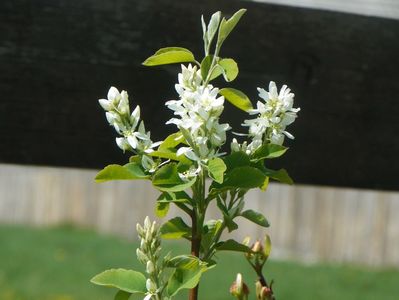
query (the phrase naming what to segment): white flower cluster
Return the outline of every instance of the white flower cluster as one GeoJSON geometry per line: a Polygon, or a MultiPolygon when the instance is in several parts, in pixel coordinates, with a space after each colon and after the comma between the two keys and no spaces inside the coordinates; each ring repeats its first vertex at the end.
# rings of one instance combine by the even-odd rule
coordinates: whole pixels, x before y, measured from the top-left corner
{"type": "Polygon", "coordinates": [[[215,88],[211,85],[203,86],[200,70],[190,64],[187,68],[182,64],[182,71],[178,76],[178,83],[175,87],[180,99],[166,102],[167,107],[173,111],[175,115],[179,117],[170,119],[166,124],[175,124],[183,133],[190,147],[183,147],[178,150],[178,156],[183,154],[190,159],[199,163],[204,162],[218,155],[218,148],[226,142],[226,131],[230,129],[229,124],[219,124],[219,118],[224,108],[224,96],[218,97],[219,89],[215,88]]]}
{"type": "Polygon", "coordinates": [[[156,165],[152,158],[144,154],[152,153],[154,147],[158,146],[161,142],[153,143],[150,137],[150,132],[146,132],[144,122],[140,120],[140,108],[138,105],[130,115],[130,111],[128,95],[126,91],[119,92],[117,88],[111,87],[108,92],[107,99],[99,99],[99,103],[106,112],[106,118],[110,125],[114,127],[117,133],[123,137],[116,137],[116,142],[119,148],[124,151],[129,150],[142,155],[142,163],[144,168],[151,171],[155,169],[156,165]]]}
{"type": "Polygon", "coordinates": [[[150,300],[153,296],[158,300],[163,289],[164,283],[161,279],[161,275],[169,257],[161,258],[161,239],[159,229],[155,222],[151,222],[146,216],[143,227],[139,224],[137,224],[137,230],[140,240],[140,247],[136,250],[136,254],[140,262],[145,265],[147,273],[149,277],[146,282],[147,293],[144,300],[150,300]]]}
{"type": "Polygon", "coordinates": [[[127,92],[123,90],[121,93],[115,87],[111,87],[108,92],[107,99],[100,99],[99,102],[102,107],[106,112],[106,118],[110,125],[114,127],[118,134],[124,136],[116,138],[117,145],[124,151],[128,150],[140,153],[149,153],[153,151],[152,148],[156,147],[160,143],[153,143],[150,138],[150,132],[146,132],[143,120],[140,123],[140,108],[138,105],[130,115],[130,110],[128,96],[127,92]]]}
{"type": "Polygon", "coordinates": [[[285,130],[287,126],[294,122],[300,109],[301,108],[293,108],[294,95],[286,85],[283,85],[279,93],[277,88],[275,82],[271,81],[269,85],[269,92],[262,88],[258,88],[259,95],[265,102],[257,101],[257,108],[249,111],[249,114],[258,116],[255,119],[245,120],[243,126],[248,126],[249,128],[248,136],[252,138],[251,143],[247,144],[246,142],[239,144],[235,138],[231,145],[232,151],[243,151],[250,155],[263,144],[269,142],[275,144],[282,145],[284,141],[285,136],[293,140],[294,136],[285,130]]]}

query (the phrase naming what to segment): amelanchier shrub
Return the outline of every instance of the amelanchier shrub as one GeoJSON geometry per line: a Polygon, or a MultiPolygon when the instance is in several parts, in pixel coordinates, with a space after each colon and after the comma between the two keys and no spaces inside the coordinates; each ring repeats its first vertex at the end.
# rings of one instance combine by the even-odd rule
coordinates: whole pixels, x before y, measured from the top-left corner
{"type": "MultiPolygon", "coordinates": [[[[141,244],[137,251],[137,258],[146,267],[146,275],[133,270],[117,269],[108,270],[92,278],[92,283],[118,288],[115,299],[128,299],[131,294],[141,294],[144,299],[173,299],[182,289],[190,289],[189,299],[194,300],[198,298],[198,284],[202,274],[213,267],[217,262],[215,254],[225,250],[242,252],[258,276],[256,287],[256,299],[274,299],[272,288],[266,281],[262,273],[262,269],[270,253],[271,245],[269,236],[262,242],[258,240],[251,247],[248,239],[241,243],[232,239],[223,240],[222,235],[225,231],[231,232],[237,229],[236,218],[241,217],[266,228],[270,225],[261,213],[245,208],[244,196],[251,189],[266,190],[270,179],[285,183],[292,184],[292,180],[284,169],[274,170],[267,167],[267,160],[281,157],[288,149],[282,145],[285,137],[294,138],[285,128],[295,120],[299,108],[293,108],[294,95],[285,84],[278,92],[276,84],[270,81],[268,89],[258,88],[260,98],[255,107],[244,93],[236,89],[215,87],[210,83],[221,75],[227,83],[233,81],[238,75],[238,64],[231,58],[223,58],[220,54],[221,47],[246,10],[241,9],[228,19],[221,17],[221,12],[214,13],[207,25],[202,16],[204,58],[199,62],[189,50],[179,47],[162,48],[143,62],[147,66],[182,63],[176,86],[177,100],[166,101],[165,105],[172,111],[174,116],[166,122],[177,129],[161,142],[153,142],[140,117],[140,107],[136,106],[131,113],[127,92],[111,86],[106,99],[100,99],[99,103],[106,112],[107,121],[117,132],[116,144],[125,152],[133,153],[126,165],[109,165],[98,173],[95,181],[102,182],[112,180],[150,180],[160,194],[155,204],[157,217],[166,217],[170,205],[176,205],[192,221],[187,224],[182,217],[174,217],[160,226],[146,218],[143,226],[136,225],[141,244]],[[232,129],[228,123],[220,123],[220,117],[224,109],[225,100],[234,106],[248,113],[248,119],[241,124],[249,131],[232,139],[229,153],[221,152],[221,148],[226,142],[226,133],[232,129]],[[161,238],[185,239],[191,243],[191,254],[175,256],[161,256],[161,238]],[[215,201],[221,217],[216,220],[206,220],[207,207],[215,201]]],[[[231,294],[238,299],[248,299],[248,288],[239,273],[230,290],[231,294]]]]}

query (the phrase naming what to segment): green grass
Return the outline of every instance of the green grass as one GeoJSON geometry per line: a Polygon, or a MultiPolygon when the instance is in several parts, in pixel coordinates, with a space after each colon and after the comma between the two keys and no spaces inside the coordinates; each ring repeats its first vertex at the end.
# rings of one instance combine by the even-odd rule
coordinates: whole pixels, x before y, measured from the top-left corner
{"type": "MultiPolygon", "coordinates": [[[[106,269],[117,267],[142,269],[135,260],[135,243],[129,242],[113,237],[98,235],[90,231],[73,229],[68,227],[45,229],[36,229],[2,225],[0,229],[0,299],[59,300],[70,300],[113,299],[114,291],[107,288],[94,286],[89,281],[92,276],[106,269]]],[[[320,265],[306,266],[300,263],[271,261],[267,264],[266,277],[275,279],[275,291],[278,300],[288,299],[299,300],[319,299],[334,300],[357,299],[366,300],[385,299],[399,299],[399,270],[378,270],[361,267],[329,265],[320,265]]],[[[201,283],[200,298],[204,300],[216,300],[230,299],[228,289],[237,272],[242,272],[251,289],[255,278],[240,254],[229,254],[220,256],[219,265],[204,275],[204,279],[201,283]]],[[[168,244],[164,248],[172,247],[177,252],[183,252],[186,247],[181,244],[168,244]]],[[[188,299],[183,295],[178,299],[188,299]]]]}

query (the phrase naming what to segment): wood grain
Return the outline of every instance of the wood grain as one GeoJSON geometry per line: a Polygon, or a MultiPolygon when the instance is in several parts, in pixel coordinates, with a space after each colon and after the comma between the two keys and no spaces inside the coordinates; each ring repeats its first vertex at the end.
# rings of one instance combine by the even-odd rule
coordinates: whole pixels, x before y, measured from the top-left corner
{"type": "MultiPolygon", "coordinates": [[[[229,37],[221,54],[225,57],[234,57],[239,63],[241,74],[233,85],[249,94],[253,102],[257,101],[256,86],[266,86],[271,79],[279,85],[288,84],[296,94],[296,104],[302,108],[298,120],[290,129],[297,139],[287,142],[291,149],[282,162],[275,163],[275,167],[286,166],[297,183],[398,190],[399,165],[397,161],[399,124],[397,98],[399,91],[399,22],[393,20],[317,10],[242,1],[174,1],[170,0],[136,1],[59,0],[52,1],[2,0],[0,4],[0,90],[2,97],[0,104],[0,161],[10,163],[98,168],[113,162],[122,163],[128,159],[114,145],[115,132],[106,123],[103,113],[96,100],[105,96],[110,84],[129,91],[132,103],[141,105],[143,116],[156,141],[174,129],[163,124],[172,116],[163,105],[165,101],[177,97],[173,88],[179,66],[144,68],[139,64],[160,47],[176,45],[191,48],[198,58],[202,51],[199,17],[202,12],[207,16],[219,9],[229,14],[241,7],[246,7],[248,12],[233,34],[229,37]]],[[[228,106],[224,119],[238,132],[245,115],[228,106]]]]}

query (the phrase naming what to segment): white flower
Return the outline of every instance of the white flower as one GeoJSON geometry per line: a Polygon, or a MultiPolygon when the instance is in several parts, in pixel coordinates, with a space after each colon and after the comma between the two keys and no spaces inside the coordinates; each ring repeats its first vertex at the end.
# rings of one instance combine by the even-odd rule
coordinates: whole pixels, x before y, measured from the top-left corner
{"type": "Polygon", "coordinates": [[[219,118],[224,108],[224,96],[218,96],[219,90],[211,85],[202,86],[201,72],[194,66],[189,65],[188,67],[182,66],[182,71],[178,76],[179,83],[175,85],[180,98],[179,100],[171,100],[166,102],[166,106],[174,112],[175,117],[170,119],[166,124],[174,124],[180,129],[186,132],[186,138],[191,147],[183,147],[178,154],[183,154],[191,160],[199,162],[206,161],[217,155],[218,148],[224,144],[226,140],[226,131],[230,129],[229,124],[219,124],[219,118]]]}
{"type": "MultiPolygon", "coordinates": [[[[117,133],[123,136],[116,138],[116,142],[119,148],[124,151],[129,150],[135,151],[139,153],[148,153],[152,152],[154,148],[158,146],[161,142],[153,143],[150,137],[150,132],[146,132],[143,120],[140,123],[140,107],[137,105],[131,114],[129,104],[128,93],[124,90],[120,92],[115,87],[111,87],[108,92],[107,99],[100,99],[99,102],[102,107],[106,112],[106,118],[110,125],[114,127],[117,133]]],[[[154,163],[145,159],[142,161],[146,164],[145,168],[149,170],[155,171],[154,163]]]]}
{"type": "MultiPolygon", "coordinates": [[[[272,80],[269,85],[269,92],[262,88],[258,88],[259,95],[265,102],[258,101],[256,109],[249,110],[249,114],[258,116],[255,119],[245,120],[243,125],[249,127],[249,131],[248,135],[254,139],[248,146],[248,149],[252,152],[262,145],[263,141],[281,145],[286,137],[293,139],[294,138],[290,133],[285,130],[287,126],[294,122],[300,109],[298,108],[293,108],[294,95],[286,85],[283,85],[279,93],[275,84],[272,80]]],[[[234,147],[237,148],[236,144],[234,147]]]]}
{"type": "Polygon", "coordinates": [[[201,84],[202,80],[201,76],[201,72],[198,68],[198,71],[196,66],[193,67],[190,63],[187,67],[181,64],[182,70],[182,72],[178,74],[178,81],[179,83],[175,85],[176,90],[180,96],[185,90],[189,90],[193,91],[196,90],[199,85],[201,84]]]}

